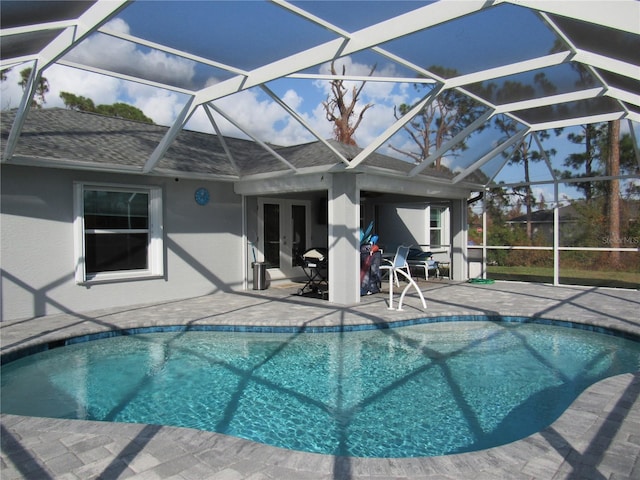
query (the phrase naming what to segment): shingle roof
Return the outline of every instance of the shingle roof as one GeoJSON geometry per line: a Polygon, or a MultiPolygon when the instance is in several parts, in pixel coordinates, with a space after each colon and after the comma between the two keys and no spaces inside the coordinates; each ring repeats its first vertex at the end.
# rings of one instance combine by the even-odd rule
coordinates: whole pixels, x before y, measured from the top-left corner
{"type": "MultiPolygon", "coordinates": [[[[57,108],[31,110],[25,122],[15,152],[15,162],[27,159],[44,164],[63,165],[68,167],[105,169],[125,167],[140,171],[168,130],[167,127],[96,114],[57,108]]],[[[251,175],[291,170],[289,166],[254,141],[224,136],[224,144],[217,135],[191,131],[182,129],[155,170],[166,175],[198,175],[237,179],[251,175]]],[[[329,169],[341,164],[341,159],[320,141],[287,147],[270,146],[274,151],[297,169],[314,168],[329,169]]],[[[374,153],[368,162],[368,166],[381,168],[401,174],[411,169],[411,164],[379,154],[374,153]]],[[[330,140],[331,145],[347,159],[355,157],[362,149],[330,140]]],[[[1,124],[1,134],[3,142],[7,139],[16,111],[2,113],[1,124]]]]}
{"type": "MultiPolygon", "coordinates": [[[[538,210],[531,213],[531,221],[535,223],[553,223],[554,219],[554,209],[547,209],[543,210],[538,210]]],[[[574,205],[567,205],[559,208],[559,217],[561,222],[572,222],[577,220],[578,216],[574,205]]],[[[508,224],[523,223],[527,223],[527,215],[521,215],[507,221],[508,224]]]]}
{"type": "MultiPolygon", "coordinates": [[[[75,165],[79,162],[105,166],[129,166],[141,168],[166,133],[167,127],[89,113],[60,109],[43,109],[31,111],[26,121],[16,149],[16,156],[36,158],[46,162],[52,160],[75,165]]],[[[231,168],[218,139],[214,136],[196,132],[182,131],[162,163],[163,168],[180,171],[197,172],[224,175],[236,175],[235,171],[231,168]]],[[[9,112],[2,115],[2,139],[6,140],[14,112],[9,112]]],[[[239,150],[255,149],[255,145],[251,142],[237,141],[239,150]]]]}

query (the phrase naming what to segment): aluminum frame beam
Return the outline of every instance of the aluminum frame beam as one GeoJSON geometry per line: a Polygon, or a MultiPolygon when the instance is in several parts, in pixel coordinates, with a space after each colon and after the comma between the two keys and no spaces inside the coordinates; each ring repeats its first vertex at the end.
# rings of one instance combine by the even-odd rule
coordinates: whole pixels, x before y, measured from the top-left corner
{"type": "Polygon", "coordinates": [[[352,160],[347,168],[352,169],[359,165],[371,154],[376,150],[385,142],[390,139],[393,135],[404,127],[408,123],[427,105],[434,101],[441,92],[442,90],[442,86],[435,88],[430,92],[408,112],[389,127],[371,143],[370,143],[352,160]]]}
{"type": "Polygon", "coordinates": [[[527,134],[529,130],[525,128],[503,142],[468,167],[452,179],[452,183],[455,184],[461,181],[473,172],[480,168],[496,156],[511,146],[521,141],[527,134]]]}
{"type": "Polygon", "coordinates": [[[636,0],[616,0],[616,8],[613,12],[609,1],[591,1],[587,2],[560,0],[505,0],[506,2],[536,10],[541,12],[545,12],[607,27],[636,34],[638,33],[638,19],[640,19],[640,3],[636,0]]]}
{"type": "Polygon", "coordinates": [[[341,56],[347,55],[373,47],[401,36],[405,36],[447,21],[491,7],[497,2],[493,1],[474,0],[462,2],[441,2],[429,5],[375,24],[350,34],[348,38],[338,38],[260,67],[250,71],[246,77],[229,79],[199,91],[196,96],[196,104],[205,103],[260,84],[298,72],[341,56]]]}
{"type": "Polygon", "coordinates": [[[415,176],[417,175],[429,166],[438,158],[448,151],[463,139],[470,135],[474,131],[491,118],[493,114],[493,110],[490,109],[483,114],[459,133],[449,140],[422,162],[409,172],[409,176],[415,176]]]}
{"type": "Polygon", "coordinates": [[[333,152],[340,161],[345,165],[349,165],[349,161],[332,145],[325,139],[310,125],[294,110],[265,85],[261,85],[261,89],[266,93],[288,113],[305,128],[317,139],[333,152]]]}
{"type": "MultiPolygon", "coordinates": [[[[442,0],[390,18],[351,33],[305,10],[304,3],[293,4],[286,0],[270,0],[273,4],[334,33],[335,39],[248,71],[135,36],[111,30],[104,24],[129,4],[129,0],[99,0],[75,19],[12,27],[0,30],[1,38],[47,30],[60,30],[59,35],[38,53],[2,60],[3,67],[16,65],[25,61],[33,61],[33,73],[19,107],[3,152],[2,161],[7,161],[15,154],[15,147],[30,107],[35,87],[44,70],[54,63],[176,92],[190,97],[185,107],[145,164],[143,173],[153,170],[196,107],[258,85],[308,131],[330,148],[348,169],[354,169],[403,126],[397,121],[392,125],[350,163],[315,132],[308,123],[265,86],[267,82],[280,78],[297,78],[331,80],[337,78],[357,81],[438,84],[437,91],[455,89],[476,99],[497,113],[508,115],[534,131],[624,118],[639,122],[640,114],[627,105],[640,106],[640,95],[622,86],[614,87],[598,74],[598,69],[637,80],[639,65],[577,47],[553,16],[569,17],[579,21],[637,35],[640,16],[640,2],[633,0],[616,0],[614,9],[611,2],[587,2],[574,1],[558,0],[473,0],[463,2],[442,0]],[[501,4],[512,4],[536,12],[569,47],[566,51],[540,56],[523,61],[445,79],[382,48],[385,43],[501,4]],[[64,60],[64,56],[90,34],[96,32],[229,72],[234,76],[216,84],[197,90],[189,90],[154,81],[64,60]],[[494,105],[463,90],[466,85],[575,61],[585,65],[605,86],[501,105],[494,105]],[[308,68],[365,50],[374,52],[415,72],[418,78],[313,75],[304,72],[308,68]],[[517,112],[525,109],[604,96],[618,100],[621,111],[530,124],[519,118],[517,112]]],[[[428,159],[409,173],[414,176],[429,164],[428,159]]],[[[205,107],[208,117],[212,113],[205,107]]]]}
{"type": "Polygon", "coordinates": [[[60,58],[75,45],[85,38],[126,6],[126,0],[99,0],[70,24],[51,42],[39,52],[34,63],[28,85],[25,91],[12,126],[2,158],[3,163],[12,157],[26,117],[31,106],[31,102],[38,83],[42,75],[43,70],[60,58]]]}
{"type": "Polygon", "coordinates": [[[259,145],[282,163],[287,166],[287,168],[294,172],[298,172],[298,169],[266,143],[261,140],[247,129],[242,126],[236,121],[222,110],[209,101],[206,105],[224,118],[248,136],[259,145]]]}

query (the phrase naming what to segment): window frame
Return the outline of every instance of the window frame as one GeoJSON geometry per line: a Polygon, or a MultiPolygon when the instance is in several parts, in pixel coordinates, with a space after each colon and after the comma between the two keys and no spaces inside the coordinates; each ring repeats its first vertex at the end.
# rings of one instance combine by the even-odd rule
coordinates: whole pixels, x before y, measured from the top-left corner
{"type": "MultiPolygon", "coordinates": [[[[162,187],[150,185],[134,185],[107,183],[85,182],[74,182],[74,237],[75,279],[76,283],[84,285],[89,284],[122,281],[136,279],[158,278],[164,276],[162,201],[162,187]],[[148,236],[147,251],[148,267],[143,269],[121,270],[90,273],[86,273],[85,252],[85,237],[86,231],[84,217],[85,213],[84,204],[84,191],[100,191],[134,193],[142,193],[148,195],[148,229],[148,236]]],[[[122,229],[111,230],[105,229],[104,231],[96,230],[91,233],[104,234],[121,233],[127,231],[122,229]]],[[[142,229],[132,229],[139,233],[142,229]]]]}
{"type": "Polygon", "coordinates": [[[449,247],[450,242],[449,240],[449,221],[450,217],[449,212],[449,207],[442,205],[430,205],[428,214],[429,228],[428,233],[429,243],[432,248],[440,248],[449,247]],[[431,223],[432,215],[437,212],[439,219],[439,227],[433,228],[431,223]],[[439,232],[440,240],[438,244],[431,243],[432,235],[435,232],[439,232]]]}

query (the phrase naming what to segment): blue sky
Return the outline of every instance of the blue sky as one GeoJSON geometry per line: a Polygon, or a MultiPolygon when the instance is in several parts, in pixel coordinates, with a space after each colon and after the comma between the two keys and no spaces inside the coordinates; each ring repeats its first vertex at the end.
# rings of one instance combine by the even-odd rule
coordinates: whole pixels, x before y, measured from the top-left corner
{"type": "MultiPolygon", "coordinates": [[[[264,62],[335,38],[334,34],[271,3],[250,1],[168,2],[135,2],[108,24],[106,28],[140,37],[197,55],[207,56],[240,69],[251,69],[264,62]],[[174,27],[177,23],[187,25],[189,33],[174,27]]],[[[383,46],[391,52],[403,55],[419,65],[446,65],[462,74],[500,64],[523,60],[548,53],[553,46],[554,36],[532,13],[511,5],[503,5],[491,15],[472,15],[460,21],[442,25],[416,35],[383,46]],[[429,45],[417,50],[415,45],[429,45]]],[[[89,38],[71,58],[122,72],[142,72],[176,86],[199,88],[215,83],[232,75],[222,70],[110,37],[99,33],[89,38]]],[[[109,104],[121,101],[135,105],[158,124],[170,126],[188,98],[183,94],[56,65],[44,72],[50,86],[46,107],[61,107],[60,91],[65,91],[91,98],[97,104],[109,104]]],[[[313,141],[314,137],[260,89],[254,88],[214,102],[258,138],[275,144],[288,145],[313,141]]],[[[424,94],[416,91],[410,83],[395,83],[368,81],[358,105],[373,104],[355,135],[361,147],[372,141],[394,121],[394,107],[403,103],[412,104],[424,94]]],[[[326,120],[322,103],[329,96],[329,81],[282,79],[269,83],[269,87],[304,118],[324,139],[332,137],[332,124],[326,120]]],[[[414,9],[427,2],[368,1],[355,3],[359,8],[357,12],[344,11],[338,2],[298,2],[301,6],[347,30],[356,30],[390,15],[414,9]]],[[[337,67],[353,75],[367,75],[376,63],[375,76],[412,77],[416,73],[373,52],[363,52],[338,60],[337,67]]],[[[15,69],[2,85],[2,109],[13,107],[20,101],[19,69],[15,69]]],[[[563,141],[565,134],[546,145],[558,149],[555,163],[559,167],[564,157],[579,147],[563,141]]],[[[201,107],[187,124],[187,128],[214,133],[213,128],[201,107]]],[[[218,120],[223,133],[235,136],[245,136],[222,118],[218,120]]],[[[535,165],[534,175],[540,178],[549,178],[543,164],[535,165]]],[[[314,66],[307,73],[329,73],[327,64],[314,66]]],[[[502,177],[510,179],[522,177],[518,171],[504,171],[502,177]]],[[[550,187],[537,187],[549,201],[553,196],[550,187]]],[[[391,152],[385,144],[384,153],[391,152]]]]}

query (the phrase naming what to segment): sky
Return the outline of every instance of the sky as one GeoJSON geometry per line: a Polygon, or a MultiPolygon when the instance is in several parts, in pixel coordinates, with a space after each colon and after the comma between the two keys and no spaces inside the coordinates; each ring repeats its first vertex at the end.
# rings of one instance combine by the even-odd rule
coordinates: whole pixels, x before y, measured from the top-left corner
{"type": "MultiPolygon", "coordinates": [[[[120,102],[130,103],[141,110],[157,124],[168,126],[172,124],[188,98],[182,94],[59,65],[52,65],[44,74],[48,81],[50,90],[46,96],[45,108],[64,107],[59,92],[69,92],[92,99],[96,105],[120,102]]],[[[217,101],[216,105],[233,116],[236,121],[258,138],[279,145],[290,145],[312,141],[316,138],[294,119],[262,90],[254,88],[217,101]]],[[[97,51],[101,62],[113,65],[135,65],[148,72],[150,77],[163,78],[170,83],[192,79],[198,75],[194,62],[159,52],[135,48],[132,43],[118,41],[103,35],[89,39],[72,59],[94,64],[97,51]]],[[[365,116],[356,134],[358,144],[365,145],[380,134],[394,120],[393,113],[395,105],[413,102],[419,97],[411,85],[371,81],[364,87],[358,105],[363,106],[370,103],[374,105],[365,116]]],[[[268,86],[292,108],[297,111],[314,130],[324,138],[332,138],[332,124],[328,121],[322,104],[329,96],[330,85],[328,81],[287,79],[273,82],[268,86]]],[[[18,105],[23,92],[19,85],[21,68],[15,68],[9,73],[8,78],[1,86],[1,109],[13,108],[18,105]]],[[[353,75],[368,75],[373,65],[361,63],[350,56],[336,61],[336,68],[345,67],[347,73],[353,75]]],[[[187,128],[198,131],[213,132],[213,128],[203,110],[199,108],[187,124],[187,128]]],[[[108,24],[108,28],[124,33],[132,33],[124,20],[116,19],[108,24]]],[[[221,119],[220,126],[224,134],[247,137],[227,122],[221,119]]],[[[392,64],[376,66],[376,75],[397,76],[392,64]]],[[[316,67],[311,73],[330,74],[329,64],[316,67]]],[[[203,81],[204,85],[214,83],[220,79],[214,76],[203,81]]],[[[360,85],[356,82],[344,82],[347,88],[360,85]]]]}
{"type": "MultiPolygon", "coordinates": [[[[120,102],[130,103],[141,110],[157,124],[168,126],[172,124],[188,98],[182,94],[59,65],[52,65],[44,74],[49,83],[49,90],[44,108],[65,107],[59,93],[69,92],[92,99],[96,105],[120,102]]],[[[293,119],[274,101],[259,89],[252,89],[215,102],[217,106],[233,115],[236,120],[259,138],[281,145],[288,145],[311,141],[315,138],[293,119]]],[[[280,94],[286,103],[301,114],[313,129],[326,138],[331,137],[332,126],[326,119],[322,102],[328,98],[330,82],[320,81],[287,80],[274,82],[270,88],[280,94]]],[[[393,120],[393,105],[412,101],[415,96],[406,84],[395,88],[390,83],[370,82],[363,91],[359,105],[374,104],[375,114],[366,115],[357,133],[360,143],[365,144],[373,138],[393,120]]],[[[180,73],[191,75],[190,65],[170,64],[171,59],[152,58],[139,51],[131,49],[113,53],[128,62],[147,65],[147,69],[172,70],[176,76],[180,73]]],[[[1,109],[15,108],[19,103],[23,93],[19,85],[21,68],[14,68],[8,75],[7,80],[1,84],[1,109]]],[[[200,131],[212,132],[212,127],[204,112],[200,109],[189,122],[187,128],[200,131]]],[[[350,74],[368,74],[371,66],[357,63],[346,57],[337,64],[341,68],[343,63],[350,74]]],[[[237,130],[223,121],[221,127],[224,133],[236,136],[242,136],[237,130]]],[[[98,41],[88,44],[87,48],[97,51],[109,50],[98,41]]],[[[327,65],[318,68],[317,73],[329,73],[327,65]]],[[[354,84],[347,82],[349,88],[354,84]]]]}
{"type": "MultiPolygon", "coordinates": [[[[106,26],[110,30],[139,36],[196,54],[211,53],[210,49],[216,50],[216,59],[239,68],[253,68],[273,54],[273,45],[286,45],[294,51],[333,38],[325,29],[309,25],[290,13],[265,2],[245,2],[246,9],[225,8],[228,2],[197,2],[188,4],[198,13],[184,7],[186,2],[161,2],[162,8],[150,8],[153,2],[139,2],[127,8],[106,26]],[[188,22],[190,33],[186,35],[171,26],[180,21],[188,22]],[[239,30],[256,32],[256,39],[240,35],[239,30]],[[287,29],[273,28],[283,22],[287,22],[287,29]]],[[[416,41],[433,46],[430,64],[445,62],[461,73],[478,69],[474,62],[481,58],[484,66],[505,62],[494,47],[509,41],[511,49],[519,55],[508,61],[525,59],[548,52],[555,39],[541,23],[512,6],[504,6],[500,15],[471,17],[465,28],[446,24],[409,41],[402,40],[393,45],[393,51],[410,58],[416,41]],[[455,45],[441,45],[442,39],[452,35],[461,41],[455,45]]],[[[204,67],[193,61],[100,34],[88,38],[68,59],[113,69],[122,73],[133,72],[180,87],[201,88],[229,77],[229,73],[214,67],[204,67]]],[[[92,99],[96,105],[123,102],[134,105],[159,125],[171,126],[187,100],[187,95],[59,65],[52,65],[44,74],[50,84],[45,107],[64,107],[59,92],[69,92],[92,99]]],[[[315,137],[258,87],[216,101],[215,105],[229,114],[253,136],[276,145],[291,145],[314,141],[315,137]]],[[[394,122],[394,109],[401,104],[412,104],[426,94],[427,90],[417,90],[412,83],[372,82],[368,81],[358,102],[359,108],[372,103],[356,133],[356,140],[361,147],[369,144],[394,122]]],[[[332,138],[332,128],[322,104],[330,96],[330,82],[317,80],[282,79],[269,83],[268,87],[293,108],[320,137],[332,138]]],[[[339,59],[335,66],[351,75],[368,75],[375,65],[375,76],[411,78],[416,73],[371,52],[364,52],[339,59]]],[[[19,73],[22,68],[14,68],[1,85],[0,108],[5,109],[17,107],[22,95],[19,73]]],[[[382,20],[388,13],[398,13],[418,7],[420,2],[367,2],[368,16],[382,20]]],[[[203,108],[198,108],[185,127],[192,130],[215,133],[203,108]]],[[[329,19],[342,28],[354,30],[365,26],[361,16],[343,14],[329,19]]],[[[557,148],[556,164],[577,148],[563,140],[565,135],[544,146],[557,148]]],[[[223,135],[247,137],[230,123],[215,115],[223,135]]],[[[399,148],[406,148],[410,141],[396,137],[382,147],[382,153],[391,154],[390,143],[399,148]]],[[[332,2],[316,2],[314,14],[330,16],[332,2]]],[[[524,178],[519,171],[504,170],[500,176],[510,182],[524,178]]],[[[533,176],[537,179],[550,178],[544,163],[535,166],[533,176]]],[[[547,199],[553,199],[552,186],[538,186],[533,189],[547,199]]],[[[309,68],[306,73],[329,74],[329,64],[309,68]]],[[[345,82],[349,89],[360,84],[345,82]]],[[[485,143],[495,140],[484,137],[485,143]]]]}

